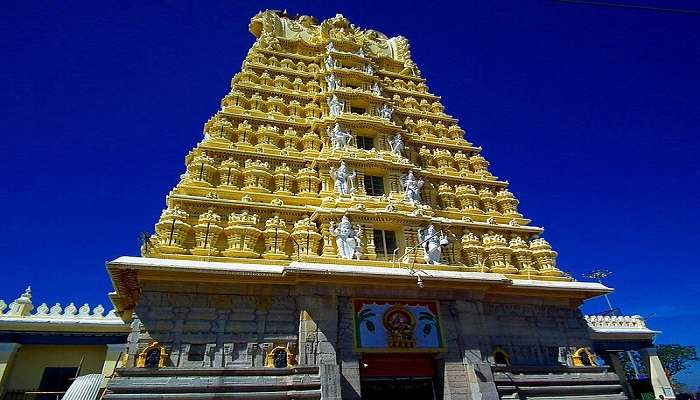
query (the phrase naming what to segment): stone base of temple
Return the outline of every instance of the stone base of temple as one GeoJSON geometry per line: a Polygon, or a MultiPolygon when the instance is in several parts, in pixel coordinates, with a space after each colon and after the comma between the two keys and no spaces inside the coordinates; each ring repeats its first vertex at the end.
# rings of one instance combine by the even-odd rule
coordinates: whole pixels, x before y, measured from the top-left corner
{"type": "MultiPolygon", "coordinates": [[[[577,307],[578,303],[565,296],[530,296],[515,292],[489,290],[485,283],[441,288],[435,272],[427,285],[393,286],[307,283],[265,284],[210,280],[205,284],[185,280],[177,281],[141,275],[139,296],[133,315],[126,368],[119,370],[109,385],[107,399],[230,398],[263,399],[310,398],[335,399],[383,398],[401,388],[426,394],[426,399],[491,399],[508,398],[551,399],[581,398],[624,399],[618,377],[604,368],[596,367],[589,328],[577,307]]],[[[267,280],[272,280],[275,271],[268,266],[267,280]]]]}
{"type": "Polygon", "coordinates": [[[191,398],[224,399],[321,399],[321,382],[318,367],[297,367],[293,368],[206,368],[164,368],[158,369],[136,368],[127,368],[118,370],[110,383],[105,399],[124,399],[159,400],[191,398]]]}
{"type": "Polygon", "coordinates": [[[501,399],[560,400],[574,399],[579,400],[623,400],[627,398],[620,383],[618,375],[609,371],[607,367],[550,367],[546,368],[538,367],[523,367],[515,368],[493,367],[493,375],[501,399]]]}

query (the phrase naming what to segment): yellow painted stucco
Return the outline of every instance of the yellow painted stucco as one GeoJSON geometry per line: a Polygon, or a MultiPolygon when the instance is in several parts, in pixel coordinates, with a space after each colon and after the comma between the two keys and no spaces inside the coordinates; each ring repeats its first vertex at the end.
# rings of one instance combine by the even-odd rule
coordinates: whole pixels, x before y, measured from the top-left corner
{"type": "Polygon", "coordinates": [[[103,345],[74,346],[60,345],[22,345],[16,355],[8,380],[6,390],[10,392],[15,391],[21,391],[36,390],[40,384],[44,368],[49,367],[77,367],[80,363],[82,356],[84,358],[80,372],[81,375],[92,373],[101,373],[103,368],[107,346],[103,345]]]}

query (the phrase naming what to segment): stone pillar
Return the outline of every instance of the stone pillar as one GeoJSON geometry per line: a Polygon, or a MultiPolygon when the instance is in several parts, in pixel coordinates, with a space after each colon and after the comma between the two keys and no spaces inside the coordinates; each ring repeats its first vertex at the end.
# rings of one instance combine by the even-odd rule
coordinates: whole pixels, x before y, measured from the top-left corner
{"type": "Polygon", "coordinates": [[[175,325],[173,329],[173,342],[171,350],[170,357],[173,366],[180,366],[183,361],[187,360],[187,350],[189,349],[189,345],[181,343],[184,329],[184,324],[190,309],[183,307],[177,307],[173,309],[173,314],[175,325]]]}
{"type": "Polygon", "coordinates": [[[339,320],[338,325],[338,358],[340,365],[340,376],[339,376],[342,399],[357,400],[361,398],[360,369],[360,362],[358,354],[353,351],[354,345],[354,337],[353,314],[350,298],[343,297],[338,299],[338,307],[337,311],[339,320]]]}
{"type": "Polygon", "coordinates": [[[329,230],[330,229],[330,225],[328,221],[323,221],[321,224],[321,233],[323,241],[323,245],[322,249],[321,256],[325,257],[336,258],[338,253],[335,250],[333,242],[334,239],[329,230]]]}
{"type": "MultiPolygon", "coordinates": [[[[213,363],[213,367],[225,367],[226,365],[224,346],[224,337],[226,326],[228,322],[231,311],[226,309],[216,309],[217,318],[215,323],[216,331],[216,352],[214,356],[213,363]]],[[[233,347],[229,350],[233,351],[233,347]]]]}
{"type": "Polygon", "coordinates": [[[140,319],[134,313],[130,327],[131,331],[128,337],[128,357],[127,366],[131,368],[136,367],[137,360],[140,349],[139,348],[140,329],[141,327],[140,319]]]}
{"type": "Polygon", "coordinates": [[[363,224],[362,228],[364,235],[363,242],[365,243],[365,247],[363,250],[363,255],[367,257],[367,259],[372,260],[377,260],[376,247],[374,241],[374,230],[372,225],[368,224],[363,224]]]}
{"type": "Polygon", "coordinates": [[[316,324],[308,310],[304,309],[300,310],[299,332],[298,361],[300,365],[316,365],[317,361],[316,355],[317,353],[317,334],[318,328],[316,324]]]}
{"type": "Polygon", "coordinates": [[[355,180],[356,185],[356,189],[354,193],[354,194],[359,195],[365,195],[367,194],[366,189],[364,183],[364,172],[358,170],[357,173],[355,180]]]}
{"type": "Polygon", "coordinates": [[[663,395],[667,398],[675,398],[674,392],[658,356],[656,347],[650,347],[639,350],[646,367],[648,375],[654,391],[654,395],[657,399],[659,395],[663,395]]]}
{"type": "Polygon", "coordinates": [[[607,354],[609,357],[613,370],[618,376],[621,384],[628,398],[633,398],[633,393],[629,384],[627,380],[625,371],[622,363],[617,353],[618,352],[608,352],[607,354]]]}
{"type": "Polygon", "coordinates": [[[102,369],[103,383],[102,381],[101,387],[104,388],[106,387],[109,379],[113,374],[118,365],[121,358],[123,354],[126,354],[127,350],[127,343],[120,343],[118,344],[107,344],[105,357],[102,369]]]}
{"type": "Polygon", "coordinates": [[[18,343],[0,343],[0,398],[3,397],[8,382],[8,378],[12,370],[15,359],[16,354],[19,349],[21,345],[18,343]]]}
{"type": "Polygon", "coordinates": [[[477,302],[458,300],[449,307],[442,307],[442,317],[449,325],[445,327],[450,330],[449,324],[453,324],[452,343],[448,344],[448,348],[458,349],[459,358],[454,354],[445,361],[445,394],[450,388],[452,396],[444,398],[495,400],[499,399],[490,364],[484,362],[480,349],[488,346],[488,338],[483,335],[485,324],[483,317],[483,311],[477,302]]]}
{"type": "Polygon", "coordinates": [[[338,342],[338,304],[336,296],[301,295],[297,297],[297,306],[300,310],[299,333],[299,363],[303,365],[318,365],[320,369],[322,398],[332,400],[341,400],[340,377],[340,370],[336,360],[336,346],[338,342]]]}

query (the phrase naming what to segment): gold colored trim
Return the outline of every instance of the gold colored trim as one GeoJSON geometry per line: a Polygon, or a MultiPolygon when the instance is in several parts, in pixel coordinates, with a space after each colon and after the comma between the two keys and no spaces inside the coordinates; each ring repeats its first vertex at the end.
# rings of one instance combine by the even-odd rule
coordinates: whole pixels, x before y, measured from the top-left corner
{"type": "Polygon", "coordinates": [[[586,348],[578,348],[572,356],[573,365],[576,367],[582,367],[593,366],[593,367],[597,366],[597,361],[595,356],[586,348]],[[583,359],[584,355],[589,360],[589,365],[584,364],[583,359]]]}
{"type": "Polygon", "coordinates": [[[280,350],[284,350],[287,355],[287,368],[291,368],[292,366],[296,364],[296,358],[294,354],[290,351],[288,347],[279,345],[272,349],[266,354],[265,361],[265,367],[271,368],[275,368],[274,363],[274,355],[276,351],[280,350]]]}
{"type": "Polygon", "coordinates": [[[146,356],[148,352],[154,349],[159,349],[160,353],[159,363],[158,364],[158,368],[165,367],[165,363],[167,358],[167,354],[164,346],[160,345],[158,341],[153,341],[141,352],[138,354],[136,367],[145,368],[145,362],[146,356]]]}
{"type": "Polygon", "coordinates": [[[511,365],[510,358],[509,354],[499,346],[498,346],[493,350],[492,355],[493,361],[495,365],[503,365],[501,364],[496,363],[496,355],[499,354],[504,356],[506,361],[505,366],[510,366],[511,365]]]}

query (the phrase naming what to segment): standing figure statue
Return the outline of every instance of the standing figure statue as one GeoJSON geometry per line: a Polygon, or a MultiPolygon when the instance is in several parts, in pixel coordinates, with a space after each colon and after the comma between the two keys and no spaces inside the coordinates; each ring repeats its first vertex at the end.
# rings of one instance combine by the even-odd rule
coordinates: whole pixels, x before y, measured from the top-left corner
{"type": "Polygon", "coordinates": [[[351,194],[355,189],[355,185],[354,180],[356,177],[356,170],[350,173],[343,160],[338,168],[337,170],[333,168],[330,169],[330,174],[334,181],[334,187],[337,192],[342,195],[347,195],[351,194]]]}
{"type": "Polygon", "coordinates": [[[355,257],[359,260],[361,256],[361,237],[362,231],[360,225],[354,230],[347,216],[343,216],[338,227],[336,227],[333,221],[330,222],[329,231],[335,237],[339,256],[344,259],[351,259],[355,257]]]}
{"type": "Polygon", "coordinates": [[[359,48],[355,54],[361,57],[365,57],[365,54],[362,48],[359,48]]]}
{"type": "Polygon", "coordinates": [[[382,96],[382,92],[380,86],[376,82],[372,85],[371,89],[373,93],[374,94],[378,96],[382,96]]]}
{"type": "Polygon", "coordinates": [[[331,117],[336,117],[342,115],[344,106],[344,102],[343,102],[336,97],[338,96],[333,95],[333,96],[328,102],[331,117]]]}
{"type": "Polygon", "coordinates": [[[331,91],[336,89],[339,85],[339,83],[337,79],[333,73],[325,78],[327,83],[328,90],[331,91]]]}
{"type": "Polygon", "coordinates": [[[385,103],[384,106],[378,109],[378,114],[379,112],[380,117],[389,120],[391,120],[393,109],[385,103]]]}
{"type": "Polygon", "coordinates": [[[442,231],[438,232],[431,223],[425,231],[419,229],[417,234],[419,242],[423,248],[424,252],[424,259],[426,263],[439,266],[442,253],[442,246],[449,243],[447,236],[442,231]]]}
{"type": "Polygon", "coordinates": [[[337,51],[335,47],[334,48],[334,43],[331,41],[330,40],[326,47],[326,49],[328,53],[332,52],[336,52],[337,51]]]}
{"type": "Polygon", "coordinates": [[[367,64],[365,68],[365,72],[369,75],[374,75],[374,69],[371,64],[367,64]]]}
{"type": "Polygon", "coordinates": [[[325,62],[325,66],[326,70],[330,70],[334,68],[335,68],[335,62],[331,55],[330,54],[326,57],[325,62]]]}
{"type": "Polygon", "coordinates": [[[412,171],[408,171],[410,172],[406,175],[401,177],[400,182],[404,190],[404,200],[417,204],[421,202],[421,198],[420,191],[424,184],[424,181],[421,179],[416,179],[412,171]]]}
{"type": "Polygon", "coordinates": [[[401,135],[402,134],[398,133],[392,137],[388,139],[388,143],[390,148],[391,153],[392,153],[400,157],[402,157],[402,152],[405,148],[405,146],[402,140],[401,135]]]}
{"type": "Polygon", "coordinates": [[[331,142],[331,146],[332,150],[336,150],[345,149],[349,147],[352,136],[349,132],[342,131],[338,123],[337,122],[333,128],[334,129],[328,128],[328,135],[331,142]]]}

